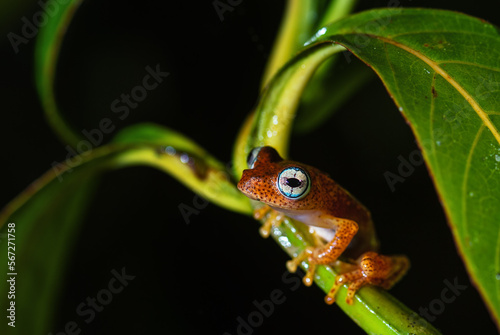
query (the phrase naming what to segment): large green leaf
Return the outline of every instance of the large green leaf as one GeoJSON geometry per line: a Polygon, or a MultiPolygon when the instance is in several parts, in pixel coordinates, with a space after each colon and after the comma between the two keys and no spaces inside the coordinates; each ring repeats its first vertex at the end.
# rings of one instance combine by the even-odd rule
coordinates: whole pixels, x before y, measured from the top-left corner
{"type": "Polygon", "coordinates": [[[365,12],[342,20],[322,29],[316,43],[339,42],[373,68],[382,80],[402,113],[407,119],[415,134],[435,183],[451,225],[453,234],[468,270],[497,321],[500,317],[500,258],[498,250],[500,246],[500,98],[500,35],[498,29],[483,20],[450,11],[415,9],[384,9],[365,12]]]}

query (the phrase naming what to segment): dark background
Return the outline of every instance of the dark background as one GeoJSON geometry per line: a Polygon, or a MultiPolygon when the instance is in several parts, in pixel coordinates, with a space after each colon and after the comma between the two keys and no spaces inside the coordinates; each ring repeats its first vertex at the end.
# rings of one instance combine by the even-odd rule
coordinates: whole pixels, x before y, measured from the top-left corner
{"type": "MultiPolygon", "coordinates": [[[[238,317],[245,319],[256,309],[252,302],[269,299],[273,290],[283,290],[286,300],[254,330],[254,334],[297,333],[301,329],[313,334],[363,334],[362,330],[336,306],[323,304],[323,293],[316,287],[291,290],[292,285],[282,281],[287,257],[273,241],[260,238],[256,221],[210,204],[186,224],[178,208],[180,204],[192,205],[194,194],[168,175],[150,168],[137,167],[116,171],[105,175],[85,216],[82,231],[72,253],[59,304],[54,334],[62,330],[67,322],[75,321],[82,327],[82,334],[150,334],[158,331],[183,334],[237,334],[238,317]],[[123,269],[135,277],[89,325],[76,312],[76,306],[107,286],[113,269],[123,269]]],[[[221,22],[210,1],[193,2],[88,0],[80,8],[65,39],[58,69],[57,94],[62,112],[77,129],[94,129],[103,117],[110,117],[119,129],[138,122],[149,121],[173,128],[192,138],[223,162],[229,163],[234,139],[245,116],[256,102],[260,78],[280,22],[284,2],[244,1],[221,22]],[[158,65],[171,75],[122,121],[110,109],[111,102],[142,82],[146,67],[158,65]]],[[[384,171],[397,172],[399,154],[406,159],[417,148],[409,128],[379,81],[375,80],[312,134],[293,136],[289,156],[326,171],[371,209],[384,253],[403,253],[412,260],[412,268],[405,278],[392,289],[392,294],[416,312],[440,298],[446,279],[468,287],[436,317],[432,324],[447,334],[470,333],[496,333],[496,328],[464,269],[426,168],[421,166],[392,192],[385,181],[384,171]]],[[[62,161],[67,153],[45,122],[33,82],[33,40],[15,55],[6,37],[8,31],[20,33],[22,16],[30,17],[41,8],[33,1],[25,1],[21,7],[3,19],[1,77],[4,120],[0,133],[3,152],[1,205],[5,204],[50,167],[53,161],[62,161]]],[[[483,18],[498,25],[498,10],[485,2],[458,1],[452,3],[441,1],[402,1],[400,5],[452,9],[483,18]]],[[[386,0],[360,3],[359,9],[388,6],[386,0]]]]}

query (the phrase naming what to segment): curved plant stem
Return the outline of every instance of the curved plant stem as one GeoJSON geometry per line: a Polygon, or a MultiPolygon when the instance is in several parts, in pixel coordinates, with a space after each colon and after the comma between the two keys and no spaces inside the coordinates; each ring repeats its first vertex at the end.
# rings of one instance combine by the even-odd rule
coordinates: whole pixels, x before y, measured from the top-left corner
{"type": "Polygon", "coordinates": [[[311,0],[287,0],[286,9],[284,15],[271,55],[266,67],[262,80],[262,88],[266,86],[270,80],[276,73],[291,57],[303,44],[310,36],[313,24],[315,1],[311,0]]]}

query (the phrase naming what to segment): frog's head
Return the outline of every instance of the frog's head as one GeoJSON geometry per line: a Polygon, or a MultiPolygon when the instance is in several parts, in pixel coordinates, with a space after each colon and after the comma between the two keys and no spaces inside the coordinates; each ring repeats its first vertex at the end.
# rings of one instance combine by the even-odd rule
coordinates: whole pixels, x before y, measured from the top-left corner
{"type": "Polygon", "coordinates": [[[247,162],[249,169],[244,170],[242,177],[237,186],[239,190],[251,199],[258,200],[272,207],[279,208],[297,208],[300,200],[305,198],[311,187],[311,180],[307,166],[291,161],[286,161],[282,159],[274,148],[266,146],[254,148],[250,153],[248,157],[247,162]]]}

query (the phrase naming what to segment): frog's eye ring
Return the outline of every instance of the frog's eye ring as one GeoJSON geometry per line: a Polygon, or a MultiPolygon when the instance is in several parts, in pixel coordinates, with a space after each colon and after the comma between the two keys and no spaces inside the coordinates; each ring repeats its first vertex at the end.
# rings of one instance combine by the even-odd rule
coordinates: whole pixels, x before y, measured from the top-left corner
{"type": "Polygon", "coordinates": [[[252,169],[257,159],[257,157],[262,147],[257,147],[253,149],[252,149],[247,158],[247,164],[248,168],[252,169]]]}
{"type": "Polygon", "coordinates": [[[310,178],[306,171],[298,167],[288,167],[279,174],[277,182],[277,186],[280,192],[287,198],[297,200],[302,198],[307,195],[310,189],[310,178]]]}

